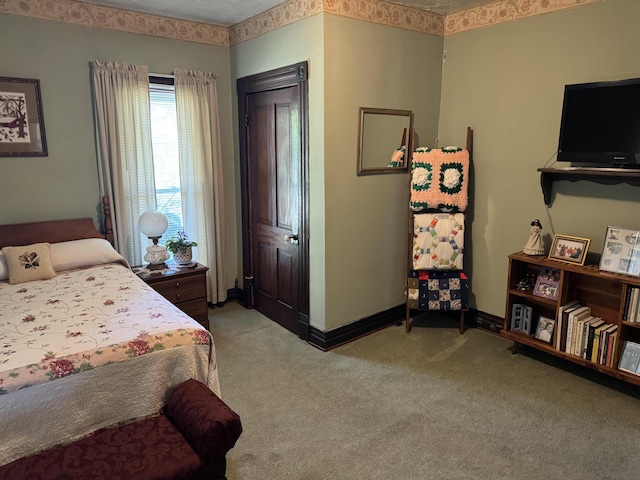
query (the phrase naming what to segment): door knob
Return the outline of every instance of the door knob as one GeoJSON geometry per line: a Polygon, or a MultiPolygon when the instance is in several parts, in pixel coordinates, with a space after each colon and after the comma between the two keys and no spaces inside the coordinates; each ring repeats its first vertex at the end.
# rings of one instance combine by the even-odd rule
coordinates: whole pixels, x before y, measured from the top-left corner
{"type": "Polygon", "coordinates": [[[285,241],[294,244],[298,244],[298,235],[296,234],[290,234],[292,235],[286,234],[284,237],[285,241]]]}

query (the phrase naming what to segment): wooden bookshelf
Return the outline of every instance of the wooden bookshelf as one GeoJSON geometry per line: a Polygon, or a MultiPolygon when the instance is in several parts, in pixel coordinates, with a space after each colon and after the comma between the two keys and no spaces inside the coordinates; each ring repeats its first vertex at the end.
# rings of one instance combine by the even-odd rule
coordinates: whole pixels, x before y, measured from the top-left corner
{"type": "Polygon", "coordinates": [[[640,343],[640,323],[626,321],[625,314],[628,293],[632,287],[640,287],[640,278],[626,275],[601,271],[596,265],[587,265],[583,266],[551,260],[543,256],[532,256],[520,252],[509,255],[508,282],[504,325],[500,335],[514,342],[514,354],[522,345],[540,350],[552,355],[597,371],[635,385],[640,386],[640,376],[618,369],[621,354],[625,341],[640,343]],[[617,325],[617,340],[613,349],[610,366],[564,351],[562,345],[557,349],[557,335],[566,335],[566,322],[559,327],[558,316],[559,309],[572,301],[576,301],[581,305],[590,307],[592,316],[602,318],[608,324],[617,325]],[[519,286],[520,281],[527,278],[535,280],[540,272],[546,268],[552,268],[560,272],[556,300],[535,295],[531,289],[522,290],[519,286]],[[531,307],[533,313],[529,333],[512,328],[512,316],[514,303],[531,307]],[[540,316],[555,319],[555,325],[551,342],[547,343],[535,337],[537,323],[540,316]]]}

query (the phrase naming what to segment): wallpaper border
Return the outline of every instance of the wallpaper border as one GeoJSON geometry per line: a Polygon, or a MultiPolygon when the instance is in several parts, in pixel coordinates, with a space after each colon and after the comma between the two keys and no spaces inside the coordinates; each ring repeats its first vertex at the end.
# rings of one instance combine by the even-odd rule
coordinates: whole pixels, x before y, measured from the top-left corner
{"type": "Polygon", "coordinates": [[[444,16],[427,11],[382,0],[290,0],[238,24],[226,27],[171,18],[90,4],[74,0],[0,0],[0,13],[12,14],[59,21],[92,27],[104,28],[220,46],[231,46],[320,13],[327,13],[389,26],[437,35],[449,35],[483,27],[606,0],[503,0],[444,16]]]}

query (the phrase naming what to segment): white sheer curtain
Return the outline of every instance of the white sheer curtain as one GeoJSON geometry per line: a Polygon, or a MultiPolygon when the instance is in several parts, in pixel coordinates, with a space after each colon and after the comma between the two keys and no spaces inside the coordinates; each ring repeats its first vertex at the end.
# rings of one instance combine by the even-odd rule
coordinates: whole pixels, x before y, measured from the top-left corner
{"type": "Polygon", "coordinates": [[[226,269],[224,260],[225,244],[222,165],[217,96],[216,77],[213,73],[181,70],[174,70],[178,131],[178,135],[183,216],[184,228],[199,245],[195,250],[195,259],[208,267],[208,301],[215,303],[225,301],[227,297],[226,282],[226,269]]]}
{"type": "Polygon", "coordinates": [[[138,218],[142,212],[156,209],[149,107],[149,76],[147,67],[108,62],[102,63],[94,60],[90,62],[94,100],[94,110],[100,194],[110,197],[112,204],[113,226],[117,249],[133,265],[139,265],[143,263],[141,236],[138,226],[138,218]]]}

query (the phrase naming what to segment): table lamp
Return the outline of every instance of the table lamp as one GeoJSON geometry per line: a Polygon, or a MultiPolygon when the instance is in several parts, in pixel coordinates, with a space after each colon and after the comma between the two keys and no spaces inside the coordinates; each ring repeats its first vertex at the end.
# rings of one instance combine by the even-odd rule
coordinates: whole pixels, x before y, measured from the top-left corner
{"type": "Polygon", "coordinates": [[[168,228],[168,221],[165,215],[158,211],[144,212],[139,218],[138,224],[141,232],[153,241],[153,245],[146,247],[147,252],[144,257],[145,261],[149,262],[146,268],[153,270],[157,270],[166,268],[165,261],[169,259],[169,255],[166,250],[166,247],[158,244],[158,240],[168,228]]]}

